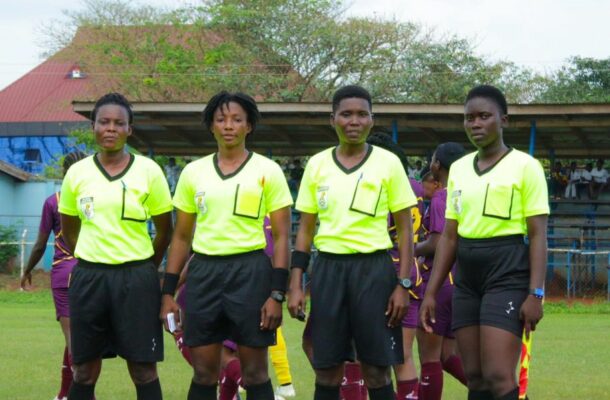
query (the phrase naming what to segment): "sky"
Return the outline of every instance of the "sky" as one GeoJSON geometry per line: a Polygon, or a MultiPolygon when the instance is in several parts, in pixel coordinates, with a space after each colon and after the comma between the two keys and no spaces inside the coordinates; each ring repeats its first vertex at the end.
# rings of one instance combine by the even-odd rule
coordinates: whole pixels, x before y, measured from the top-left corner
{"type": "MultiPolygon", "coordinates": [[[[380,17],[415,22],[434,29],[439,36],[453,34],[468,39],[475,44],[477,53],[493,60],[506,60],[544,72],[550,72],[571,56],[610,58],[610,1],[604,0],[377,0],[346,0],[348,15],[366,16],[375,15],[380,17]]],[[[82,8],[82,2],[78,0],[23,0],[15,1],[3,0],[0,16],[0,90],[28,72],[43,61],[40,56],[43,50],[39,45],[41,41],[40,27],[43,22],[61,18],[61,9],[82,8]]],[[[146,4],[172,7],[187,2],[187,0],[147,0],[146,4]]]]}

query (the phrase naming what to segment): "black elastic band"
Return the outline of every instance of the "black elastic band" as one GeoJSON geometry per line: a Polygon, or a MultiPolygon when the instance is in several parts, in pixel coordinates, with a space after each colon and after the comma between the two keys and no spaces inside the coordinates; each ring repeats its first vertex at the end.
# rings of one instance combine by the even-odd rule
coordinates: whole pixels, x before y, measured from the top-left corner
{"type": "Polygon", "coordinates": [[[271,285],[271,291],[280,291],[284,294],[286,291],[289,272],[286,268],[275,268],[272,270],[271,285]]]}
{"type": "Polygon", "coordinates": [[[296,268],[300,269],[305,270],[308,268],[310,260],[310,254],[302,251],[297,250],[293,250],[292,252],[291,263],[291,269],[295,269],[296,268]]]}
{"type": "Polygon", "coordinates": [[[164,275],[164,279],[162,288],[161,292],[163,295],[167,294],[173,296],[174,296],[178,283],[179,279],[179,275],[178,274],[170,273],[166,272],[164,275]]]}

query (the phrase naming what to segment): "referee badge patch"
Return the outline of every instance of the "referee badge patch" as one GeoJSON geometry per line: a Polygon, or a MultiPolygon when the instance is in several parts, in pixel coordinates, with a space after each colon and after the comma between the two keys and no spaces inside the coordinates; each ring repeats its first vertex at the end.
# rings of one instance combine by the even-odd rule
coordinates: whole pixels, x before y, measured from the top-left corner
{"type": "Polygon", "coordinates": [[[203,192],[198,192],[195,194],[195,198],[194,198],[196,206],[201,214],[205,214],[207,211],[207,209],[205,201],[205,192],[201,191],[203,192]]]}
{"type": "Polygon", "coordinates": [[[328,208],[328,194],[329,186],[319,186],[317,190],[318,208],[324,210],[328,208]]]}
{"type": "Polygon", "coordinates": [[[82,214],[83,214],[86,219],[91,220],[94,216],[94,198],[92,197],[84,197],[79,200],[82,214]]]}
{"type": "Polygon", "coordinates": [[[451,204],[455,213],[457,214],[461,214],[462,210],[462,196],[461,198],[462,191],[460,190],[454,190],[451,194],[451,204]]]}

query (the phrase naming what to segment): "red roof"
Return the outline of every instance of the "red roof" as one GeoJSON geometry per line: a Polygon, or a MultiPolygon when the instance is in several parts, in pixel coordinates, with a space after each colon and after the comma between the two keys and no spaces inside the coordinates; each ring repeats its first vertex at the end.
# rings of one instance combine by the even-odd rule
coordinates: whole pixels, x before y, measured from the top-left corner
{"type": "Polygon", "coordinates": [[[0,122],[52,122],[85,121],[85,118],[72,111],[72,101],[77,97],[81,97],[87,90],[89,78],[71,78],[71,72],[75,67],[74,63],[58,62],[52,58],[44,62],[0,92],[0,122]]]}

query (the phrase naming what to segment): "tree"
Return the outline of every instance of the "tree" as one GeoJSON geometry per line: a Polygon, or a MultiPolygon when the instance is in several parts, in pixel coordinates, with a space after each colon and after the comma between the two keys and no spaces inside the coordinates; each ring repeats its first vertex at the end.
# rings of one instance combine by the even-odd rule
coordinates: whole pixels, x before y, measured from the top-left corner
{"type": "MultiPolygon", "coordinates": [[[[374,18],[346,18],[344,2],[327,0],[205,0],[201,4],[170,11],[132,5],[124,0],[85,0],[85,11],[65,13],[67,30],[79,26],[78,34],[57,57],[76,59],[93,75],[103,76],[97,92],[115,90],[127,93],[133,101],[204,101],[221,89],[245,91],[264,101],[313,101],[328,100],[337,87],[348,83],[360,84],[370,89],[376,101],[395,102],[461,103],[469,89],[476,84],[491,83],[502,87],[510,100],[526,101],[536,97],[545,83],[537,74],[508,62],[491,62],[477,55],[474,46],[466,40],[453,36],[439,38],[432,32],[412,23],[374,18]]],[[[50,35],[59,45],[61,34],[50,35]]]]}
{"type": "Polygon", "coordinates": [[[567,64],[562,67],[556,72],[550,75],[547,86],[543,92],[535,99],[540,102],[559,103],[609,102],[610,102],[610,58],[602,59],[574,57],[569,59],[567,64]]]}

